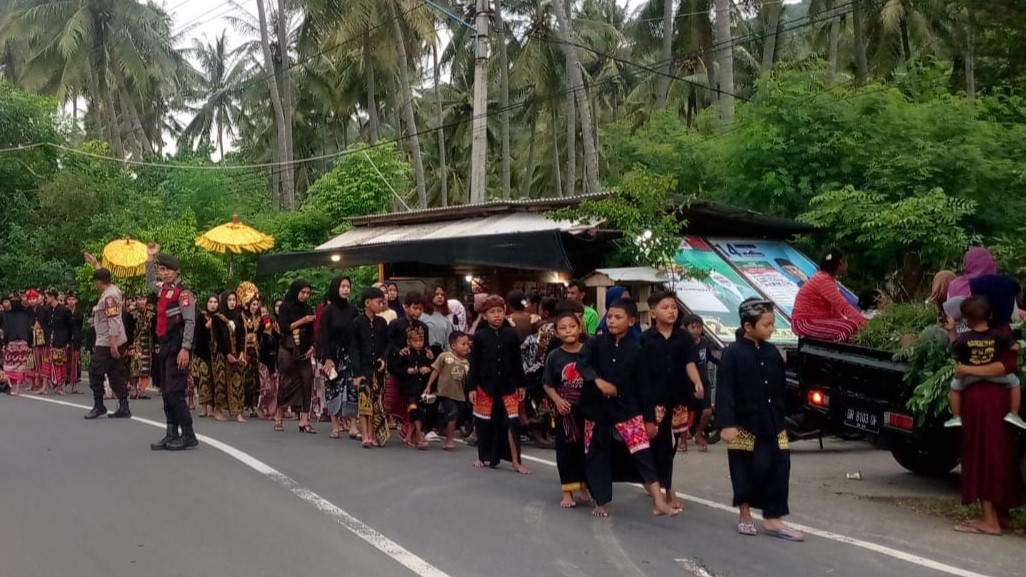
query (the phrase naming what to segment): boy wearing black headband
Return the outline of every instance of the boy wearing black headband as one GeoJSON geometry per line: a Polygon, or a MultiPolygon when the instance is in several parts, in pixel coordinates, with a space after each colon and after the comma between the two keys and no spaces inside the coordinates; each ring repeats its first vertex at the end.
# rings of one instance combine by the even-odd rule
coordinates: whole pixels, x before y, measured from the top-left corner
{"type": "Polygon", "coordinates": [[[778,349],[769,340],[774,333],[775,314],[772,302],[750,297],[738,307],[741,324],[736,342],[725,350],[719,364],[715,420],[722,429],[721,436],[728,444],[728,459],[734,495],[733,504],[741,509],[737,533],[749,536],[758,535],[758,530],[751,515],[751,507],[762,509],[765,530],[768,535],[790,541],[804,541],[804,534],[782,523],[782,518],[789,513],[788,504],[790,461],[789,443],[785,426],[785,363],[778,349]]]}

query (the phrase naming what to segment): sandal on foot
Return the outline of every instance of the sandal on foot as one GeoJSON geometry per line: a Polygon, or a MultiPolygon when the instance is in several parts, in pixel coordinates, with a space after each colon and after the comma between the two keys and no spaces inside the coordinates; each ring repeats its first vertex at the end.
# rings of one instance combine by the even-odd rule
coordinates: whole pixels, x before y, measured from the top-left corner
{"type": "Polygon", "coordinates": [[[279,432],[284,432],[284,426],[282,421],[275,421],[274,426],[274,431],[279,432]]]}
{"type": "Polygon", "coordinates": [[[303,426],[299,426],[299,432],[309,434],[317,434],[317,432],[310,424],[303,426]]]}
{"type": "Polygon", "coordinates": [[[790,527],[785,526],[775,530],[769,530],[765,533],[769,536],[792,542],[803,542],[805,539],[804,534],[790,527]]]}
{"type": "Polygon", "coordinates": [[[331,431],[329,434],[329,438],[332,439],[339,439],[340,437],[340,432],[338,431],[331,431]]]}
{"type": "Polygon", "coordinates": [[[751,521],[744,521],[738,523],[737,530],[739,534],[747,536],[754,536],[758,535],[758,531],[757,527],[755,523],[751,521]]]}
{"type": "Polygon", "coordinates": [[[993,536],[1001,536],[1002,534],[999,530],[999,532],[988,531],[968,523],[953,525],[953,530],[957,532],[975,534],[993,536]]]}

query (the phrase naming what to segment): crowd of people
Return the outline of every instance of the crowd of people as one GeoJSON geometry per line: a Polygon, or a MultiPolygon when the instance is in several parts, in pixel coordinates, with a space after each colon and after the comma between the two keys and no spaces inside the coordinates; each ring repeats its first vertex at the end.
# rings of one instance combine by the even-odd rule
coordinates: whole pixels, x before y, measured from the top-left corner
{"type": "MultiPolygon", "coordinates": [[[[314,422],[331,422],[330,438],[350,437],[368,449],[385,446],[397,429],[402,445],[425,451],[436,440],[444,451],[457,450],[457,437],[476,448],[475,467],[497,467],[506,460],[518,474],[532,474],[520,459],[527,390],[540,390],[552,410],[562,508],[590,502],[595,516],[608,517],[614,482],[640,481],[652,498],[653,514],[675,516],[685,508],[673,488],[673,458],[691,436],[702,450],[708,445],[702,433],[713,413],[709,365],[715,362],[699,316],[681,317],[674,293],[657,292],[648,299],[652,327],[641,331],[638,307],[624,287],[613,287],[603,318],[584,302],[586,286],[575,279],[559,299],[516,291],[503,296],[480,291],[469,305],[448,297],[442,285],[400,296],[397,284],[387,281],[365,289],[354,300],[352,279],[343,276],[333,279],[319,300],[308,281],[296,279],[282,299],[265,300],[252,282],[198,299],[179,281],[179,261],[151,245],[146,277],[153,294],[124,299],[107,271],[88,254],[99,298],[87,320],[74,295],[47,289],[45,301],[34,288],[12,295],[3,302],[4,377],[14,394],[77,394],[81,350],[89,351],[89,380],[95,403],[85,419],[129,417],[129,399],[146,399],[151,385],[161,391],[168,425],[165,437],[150,446],[155,450],[181,450],[197,446],[191,416],[218,421],[265,419],[283,433],[286,419],[295,419],[299,433],[318,434],[314,422]],[[119,409],[109,415],[103,401],[116,397],[119,409]]],[[[771,302],[751,299],[741,305],[738,343],[728,348],[719,362],[717,418],[724,427],[741,535],[759,534],[749,508],[764,509],[764,533],[788,540],[803,540],[802,534],[780,521],[787,513],[789,454],[784,424],[784,365],[780,354],[770,342],[775,316],[771,302]]]]}

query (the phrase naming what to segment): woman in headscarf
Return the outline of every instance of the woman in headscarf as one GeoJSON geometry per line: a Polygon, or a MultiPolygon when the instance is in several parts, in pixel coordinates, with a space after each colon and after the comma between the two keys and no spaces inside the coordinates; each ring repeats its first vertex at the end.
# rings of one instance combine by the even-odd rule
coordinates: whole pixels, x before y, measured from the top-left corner
{"type": "Polygon", "coordinates": [[[388,280],[382,283],[382,289],[385,293],[388,308],[393,311],[398,319],[405,318],[406,314],[405,310],[399,297],[399,291],[398,286],[394,281],[388,280]]]}
{"type": "Polygon", "coordinates": [[[348,427],[350,439],[357,439],[358,394],[353,382],[352,364],[349,354],[349,336],[358,310],[348,301],[352,288],[352,280],[347,276],[338,276],[331,281],[328,292],[328,304],[321,315],[317,357],[323,361],[322,370],[326,378],[325,393],[327,408],[332,424],[331,438],[339,438],[343,426],[348,427]]]}
{"type": "Polygon", "coordinates": [[[854,333],[868,322],[861,312],[856,308],[841,294],[837,278],[846,274],[849,265],[845,256],[839,249],[829,249],[820,260],[819,269],[808,282],[804,283],[797,293],[792,311],[792,325],[794,332],[800,336],[836,342],[847,342],[854,333]]]}
{"type": "Polygon", "coordinates": [[[257,409],[259,416],[266,420],[271,420],[276,411],[277,405],[278,383],[277,356],[281,334],[277,319],[282,300],[277,298],[274,303],[273,308],[263,315],[262,321],[263,327],[261,332],[259,358],[260,396],[257,409]]]}
{"type": "MultiPolygon", "coordinates": [[[[614,286],[607,289],[605,294],[606,310],[617,300],[623,298],[631,298],[629,291],[626,287],[620,286],[614,286]]],[[[637,321],[628,331],[628,336],[640,337],[643,331],[637,321]]],[[[597,334],[601,334],[608,331],[607,322],[604,316],[600,322],[597,334]]]]}
{"type": "Polygon", "coordinates": [[[968,250],[964,256],[962,274],[951,281],[947,295],[948,299],[955,297],[967,297],[972,295],[970,281],[981,276],[998,273],[996,261],[988,249],[984,247],[973,247],[968,250]]]}
{"type": "Polygon", "coordinates": [[[317,434],[310,423],[310,412],[312,397],[313,371],[310,359],[314,352],[314,323],[316,318],[308,302],[311,292],[311,284],[304,279],[298,279],[292,283],[280,308],[278,321],[282,334],[278,355],[278,369],[280,378],[274,427],[274,431],[284,431],[283,420],[285,406],[300,406],[299,423],[300,433],[317,434]]]}
{"type": "Polygon", "coordinates": [[[215,341],[213,337],[213,318],[219,307],[219,297],[214,294],[210,294],[205,301],[205,305],[199,312],[196,318],[192,352],[190,364],[190,371],[198,397],[198,403],[202,408],[198,416],[202,418],[213,417],[215,413],[214,402],[214,383],[212,367],[213,350],[215,341]]]}
{"type": "MultiPolygon", "coordinates": [[[[227,405],[230,416],[234,416],[239,423],[244,423],[244,390],[243,375],[245,364],[245,331],[243,318],[239,308],[237,294],[233,291],[227,291],[221,294],[218,311],[213,318],[213,334],[219,359],[215,360],[215,379],[218,387],[226,391],[227,405]]],[[[215,419],[224,420],[223,415],[215,406],[215,419]]]]}

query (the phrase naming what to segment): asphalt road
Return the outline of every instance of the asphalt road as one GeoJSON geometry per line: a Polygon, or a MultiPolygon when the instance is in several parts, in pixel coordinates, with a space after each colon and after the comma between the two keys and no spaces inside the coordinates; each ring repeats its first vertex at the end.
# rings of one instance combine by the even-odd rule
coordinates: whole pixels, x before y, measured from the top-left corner
{"type": "Polygon", "coordinates": [[[474,449],[420,452],[394,446],[363,451],[355,441],[328,439],[329,425],[319,423],[317,436],[298,434],[293,420],[284,433],[273,433],[270,423],[255,420],[243,425],[196,419],[198,433],[207,437],[199,449],[183,453],[151,452],[147,444],[162,435],[160,400],[133,402],[134,420],[84,422],[86,395],[61,398],[84,408],[26,398],[0,397],[0,577],[51,577],[188,576],[332,575],[456,577],[753,576],[1002,576],[1019,574],[1026,554],[1014,538],[954,537],[942,546],[908,533],[911,521],[895,516],[848,524],[813,490],[796,481],[792,502],[796,521],[816,529],[806,543],[789,543],[767,537],[741,537],[735,533],[736,516],[730,511],[724,454],[713,451],[689,462],[687,492],[700,496],[679,519],[653,518],[647,498],[637,487],[616,486],[611,519],[594,519],[586,508],[560,510],[558,481],[554,468],[543,462],[554,458],[551,452],[529,451],[534,476],[470,468],[474,449]]]}

